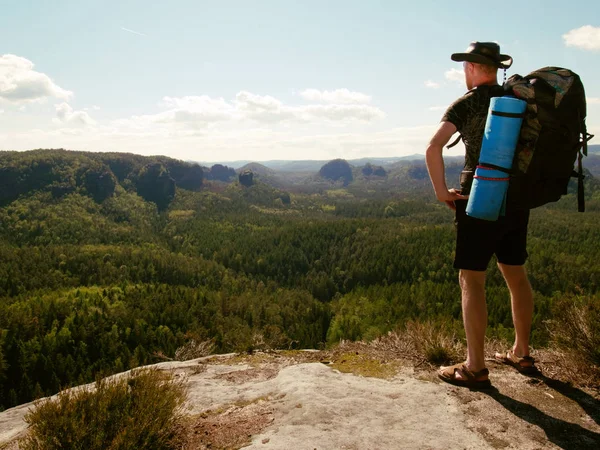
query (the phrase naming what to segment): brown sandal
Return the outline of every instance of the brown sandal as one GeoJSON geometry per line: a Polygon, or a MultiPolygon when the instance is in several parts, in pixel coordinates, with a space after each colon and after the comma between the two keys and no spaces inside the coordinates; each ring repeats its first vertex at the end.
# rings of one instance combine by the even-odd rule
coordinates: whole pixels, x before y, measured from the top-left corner
{"type": "Polygon", "coordinates": [[[512,366],[517,369],[520,373],[525,374],[533,374],[538,373],[538,369],[535,365],[535,359],[529,356],[520,357],[514,354],[512,350],[509,350],[504,353],[496,353],[495,358],[496,362],[512,366]]]}
{"type": "Polygon", "coordinates": [[[441,367],[438,373],[438,377],[445,382],[458,386],[478,389],[491,387],[491,383],[488,377],[489,373],[488,369],[485,368],[477,372],[472,372],[467,368],[465,363],[460,363],[455,365],[446,367],[441,367]],[[460,374],[461,378],[457,378],[457,374],[460,374]]]}

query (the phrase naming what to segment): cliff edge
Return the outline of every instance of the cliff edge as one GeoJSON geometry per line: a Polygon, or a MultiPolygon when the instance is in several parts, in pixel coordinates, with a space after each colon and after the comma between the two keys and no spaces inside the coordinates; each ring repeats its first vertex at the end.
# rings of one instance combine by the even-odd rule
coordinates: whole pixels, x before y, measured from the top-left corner
{"type": "MultiPolygon", "coordinates": [[[[600,448],[600,402],[597,392],[584,390],[542,375],[526,377],[505,366],[489,363],[493,388],[485,391],[472,391],[447,385],[437,380],[435,370],[369,352],[369,346],[353,343],[332,351],[275,351],[266,353],[215,355],[183,362],[167,362],[154,365],[184,379],[188,388],[187,421],[184,432],[189,448],[309,449],[509,449],[600,448]]],[[[27,433],[23,417],[33,404],[29,403],[0,413],[0,449],[18,449],[18,438],[27,433]]]]}

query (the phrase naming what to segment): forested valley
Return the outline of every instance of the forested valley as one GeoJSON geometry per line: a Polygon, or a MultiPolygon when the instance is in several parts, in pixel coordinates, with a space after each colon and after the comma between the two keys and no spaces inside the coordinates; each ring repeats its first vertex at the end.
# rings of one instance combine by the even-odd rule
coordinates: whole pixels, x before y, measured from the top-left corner
{"type": "MultiPolygon", "coordinates": [[[[457,272],[452,266],[454,243],[453,212],[435,200],[422,162],[397,164],[377,173],[352,167],[352,179],[333,180],[313,174],[303,182],[289,184],[247,171],[236,176],[226,168],[208,168],[163,157],[145,157],[129,154],[68,152],[61,150],[0,153],[0,410],[57,392],[62,388],[92,381],[98,377],[173,358],[177,349],[193,341],[211,341],[214,353],[274,348],[323,348],[342,339],[369,340],[399,328],[412,319],[447,324],[462,333],[457,272]]],[[[600,191],[595,173],[586,173],[586,213],[578,213],[574,189],[558,203],[532,210],[528,243],[529,259],[527,265],[535,295],[533,346],[549,344],[545,323],[560,313],[556,306],[567,299],[599,299],[600,265],[600,191]]],[[[488,273],[489,336],[512,337],[510,300],[499,271],[493,267],[488,273]]],[[[448,172],[450,186],[460,169],[458,162],[448,172]]]]}

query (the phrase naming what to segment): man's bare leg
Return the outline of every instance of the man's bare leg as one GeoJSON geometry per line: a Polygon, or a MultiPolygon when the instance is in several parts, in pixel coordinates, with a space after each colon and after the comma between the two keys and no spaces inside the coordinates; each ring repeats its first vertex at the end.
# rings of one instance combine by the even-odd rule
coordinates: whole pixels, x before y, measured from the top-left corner
{"type": "Polygon", "coordinates": [[[533,292],[524,266],[509,265],[498,263],[499,268],[504,277],[509,289],[511,296],[512,314],[515,332],[515,342],[513,348],[513,353],[520,357],[529,356],[529,347],[531,327],[534,307],[533,304],[533,292]]]}
{"type": "Polygon", "coordinates": [[[466,365],[468,369],[474,372],[480,371],[485,367],[484,346],[484,342],[487,323],[487,309],[485,295],[485,279],[486,275],[485,271],[477,271],[461,269],[459,273],[459,280],[462,293],[462,303],[463,321],[467,339],[467,358],[466,365]]]}

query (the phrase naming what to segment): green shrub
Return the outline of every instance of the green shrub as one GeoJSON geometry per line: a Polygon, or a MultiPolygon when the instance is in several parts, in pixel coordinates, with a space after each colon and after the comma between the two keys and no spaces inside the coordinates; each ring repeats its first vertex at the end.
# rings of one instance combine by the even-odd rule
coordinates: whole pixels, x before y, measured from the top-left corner
{"type": "Polygon", "coordinates": [[[106,379],[96,382],[94,387],[83,387],[61,392],[55,399],[40,400],[24,419],[29,425],[29,433],[20,446],[26,450],[71,449],[99,450],[104,449],[116,450],[133,449],[164,449],[175,448],[176,430],[181,418],[181,409],[186,396],[185,389],[181,382],[173,380],[172,374],[156,369],[142,369],[120,378],[106,379]]]}

